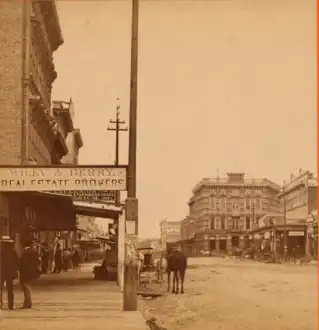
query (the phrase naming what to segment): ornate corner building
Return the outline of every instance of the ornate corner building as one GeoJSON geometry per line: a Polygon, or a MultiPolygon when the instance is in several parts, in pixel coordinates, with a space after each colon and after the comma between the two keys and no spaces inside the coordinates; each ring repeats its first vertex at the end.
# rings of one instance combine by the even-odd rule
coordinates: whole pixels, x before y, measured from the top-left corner
{"type": "Polygon", "coordinates": [[[226,254],[235,248],[243,248],[249,245],[251,239],[250,231],[257,227],[259,219],[270,213],[277,213],[279,210],[279,202],[277,196],[280,190],[280,186],[267,179],[245,179],[244,173],[228,173],[226,178],[205,178],[198,183],[193,190],[193,195],[188,202],[189,208],[189,216],[181,222],[181,241],[183,250],[189,255],[198,255],[202,250],[217,255],[226,254]]]}

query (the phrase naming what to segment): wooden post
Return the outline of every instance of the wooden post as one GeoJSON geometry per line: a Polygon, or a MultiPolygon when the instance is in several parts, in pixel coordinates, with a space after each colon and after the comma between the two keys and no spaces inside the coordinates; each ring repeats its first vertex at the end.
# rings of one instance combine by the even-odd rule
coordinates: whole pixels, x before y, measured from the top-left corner
{"type": "Polygon", "coordinates": [[[131,63],[130,86],[130,101],[129,124],[129,140],[128,163],[128,184],[127,191],[128,197],[126,201],[126,234],[124,272],[124,300],[123,307],[124,311],[136,311],[138,307],[137,304],[137,252],[136,250],[138,230],[138,202],[136,196],[136,168],[137,146],[137,89],[138,67],[138,30],[139,8],[139,0],[132,0],[132,23],[131,46],[131,63]]]}
{"type": "Polygon", "coordinates": [[[138,212],[137,198],[126,198],[126,208],[125,213],[126,217],[125,248],[124,273],[124,288],[123,311],[136,311],[138,308],[138,303],[137,296],[138,288],[137,265],[137,245],[138,241],[136,233],[136,224],[138,212]]]}

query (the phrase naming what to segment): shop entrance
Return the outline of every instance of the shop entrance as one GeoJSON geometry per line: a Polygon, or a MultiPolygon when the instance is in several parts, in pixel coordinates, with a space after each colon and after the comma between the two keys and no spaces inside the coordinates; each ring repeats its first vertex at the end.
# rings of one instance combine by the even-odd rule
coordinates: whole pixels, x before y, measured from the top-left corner
{"type": "Polygon", "coordinates": [[[239,236],[233,236],[231,240],[232,242],[232,248],[238,248],[239,246],[239,236]]]}

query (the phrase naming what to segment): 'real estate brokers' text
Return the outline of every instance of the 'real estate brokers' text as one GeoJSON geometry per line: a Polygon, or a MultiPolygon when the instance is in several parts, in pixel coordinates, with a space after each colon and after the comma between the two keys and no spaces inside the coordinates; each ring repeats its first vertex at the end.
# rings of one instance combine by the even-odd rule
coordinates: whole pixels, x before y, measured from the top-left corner
{"type": "Polygon", "coordinates": [[[0,191],[47,191],[66,190],[70,191],[75,190],[126,190],[126,169],[114,168],[97,169],[91,168],[86,169],[58,168],[46,168],[30,170],[13,170],[9,168],[0,168],[0,191]]]}

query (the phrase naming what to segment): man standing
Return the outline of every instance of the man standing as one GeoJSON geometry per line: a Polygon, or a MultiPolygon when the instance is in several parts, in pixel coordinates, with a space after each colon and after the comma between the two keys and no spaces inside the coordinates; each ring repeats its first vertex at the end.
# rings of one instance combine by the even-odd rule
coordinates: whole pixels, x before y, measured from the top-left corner
{"type": "Polygon", "coordinates": [[[13,287],[14,281],[18,276],[18,256],[14,248],[14,241],[8,236],[2,236],[0,242],[0,283],[1,297],[0,295],[1,309],[3,306],[3,292],[4,284],[6,284],[7,293],[8,297],[8,308],[13,311],[14,299],[14,294],[13,287]]]}
{"type": "Polygon", "coordinates": [[[49,254],[48,245],[45,241],[42,245],[41,250],[41,266],[42,272],[43,274],[47,274],[49,265],[49,254]]]}
{"type": "Polygon", "coordinates": [[[32,280],[33,280],[39,277],[41,273],[39,261],[37,253],[34,248],[33,243],[28,241],[24,243],[24,249],[21,256],[20,261],[20,268],[19,266],[20,274],[20,280],[24,295],[24,303],[21,309],[28,309],[32,308],[31,284],[32,280]]]}

